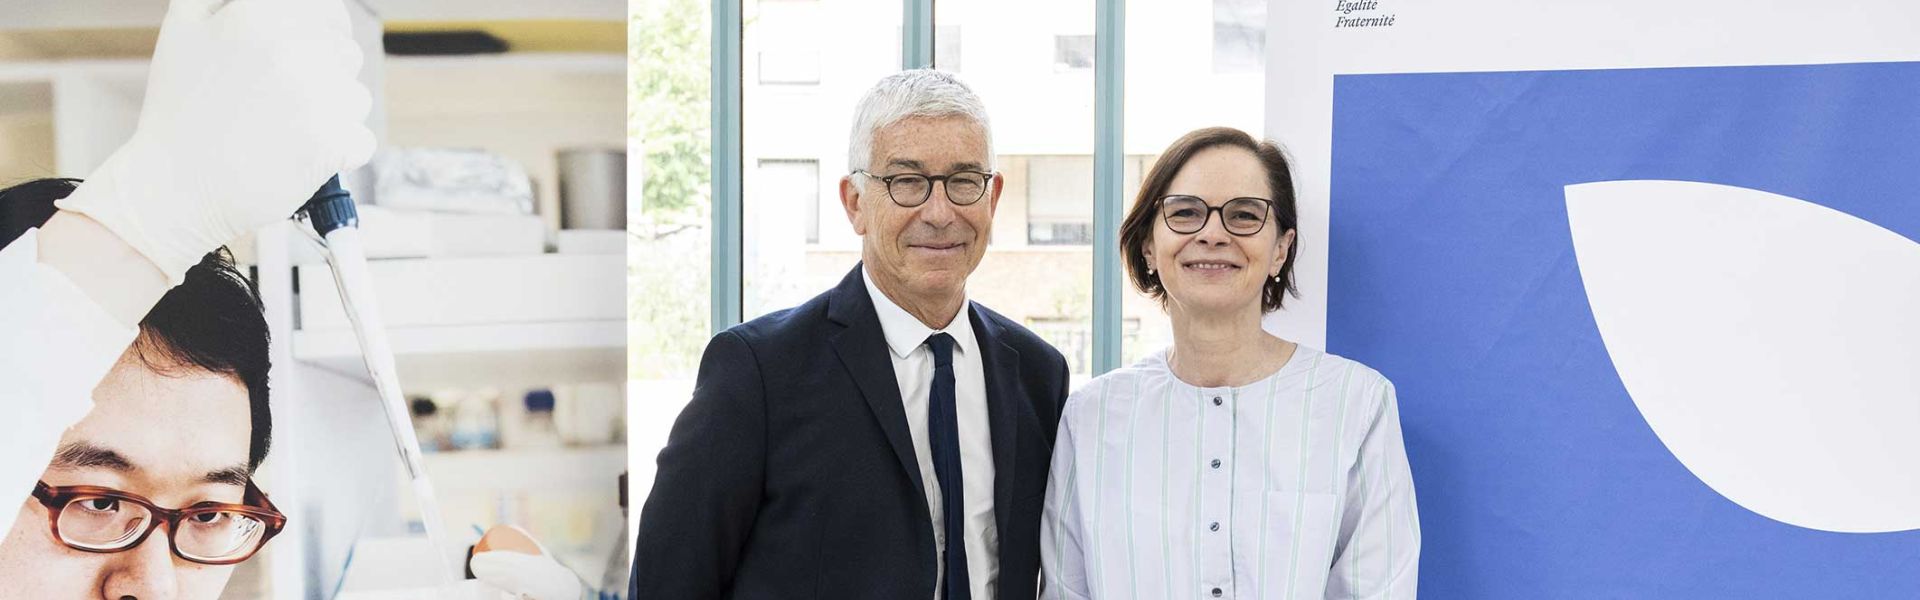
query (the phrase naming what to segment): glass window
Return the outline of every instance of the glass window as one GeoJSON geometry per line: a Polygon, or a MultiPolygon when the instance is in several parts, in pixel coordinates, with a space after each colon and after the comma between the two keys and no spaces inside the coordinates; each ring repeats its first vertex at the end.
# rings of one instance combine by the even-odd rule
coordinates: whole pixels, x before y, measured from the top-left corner
{"type": "Polygon", "coordinates": [[[1056,35],[1054,60],[1055,70],[1074,70],[1091,69],[1094,63],[1095,49],[1095,35],[1056,35]]]}
{"type": "MultiPolygon", "coordinates": [[[[1032,329],[1067,356],[1076,384],[1091,376],[1092,287],[1091,200],[1093,137],[1093,79],[1089,70],[1063,76],[1058,55],[1047,55],[1047,48],[1059,49],[1060,31],[1090,31],[1094,22],[1094,0],[941,0],[935,3],[937,27],[958,27],[974,40],[992,40],[966,46],[964,80],[981,96],[988,109],[997,170],[1005,183],[995,214],[992,245],[967,285],[970,298],[1032,329]],[[1080,237],[1082,242],[1061,244],[1039,241],[1032,219],[1050,219],[1062,229],[1054,239],[1080,237]],[[1016,13],[1020,19],[1002,18],[1016,13]]],[[[1077,70],[1093,66],[1092,35],[1080,35],[1075,43],[1077,70]]]]}
{"type": "Polygon", "coordinates": [[[798,214],[798,219],[788,220],[787,223],[805,222],[804,235],[806,243],[815,244],[819,242],[820,204],[820,194],[819,161],[814,159],[762,159],[758,161],[756,174],[747,178],[755,188],[763,190],[767,209],[798,214]]]}
{"type": "Polygon", "coordinates": [[[881,78],[899,70],[902,51],[898,35],[904,7],[896,0],[745,0],[743,47],[751,52],[777,53],[797,36],[804,36],[818,52],[816,85],[798,85],[768,82],[749,76],[743,86],[743,208],[743,319],[750,320],[775,310],[795,306],[835,286],[860,259],[860,241],[839,205],[839,181],[851,169],[846,158],[856,101],[881,78]]]}
{"type": "Polygon", "coordinates": [[[758,82],[762,84],[816,84],[820,83],[822,52],[820,42],[824,24],[821,15],[821,0],[763,0],[758,3],[758,17],[748,19],[748,34],[753,37],[757,50],[749,54],[756,57],[758,82]]]}
{"type": "MultiPolygon", "coordinates": [[[[663,0],[636,14],[631,28],[629,101],[637,118],[628,123],[639,190],[628,199],[638,205],[630,208],[629,289],[639,292],[631,295],[629,376],[644,381],[691,380],[709,332],[710,209],[709,10],[702,0],[663,0]]],[[[671,418],[678,406],[662,414],[642,413],[634,416],[633,423],[651,422],[651,417],[671,418]]]]}
{"type": "MultiPolygon", "coordinates": [[[[1092,332],[1088,325],[1073,319],[1041,317],[1029,320],[1025,325],[1061,352],[1066,359],[1071,372],[1077,379],[1092,371],[1092,332]]],[[[1137,337],[1140,324],[1139,319],[1122,320],[1122,335],[1125,340],[1137,337]]]]}
{"type": "Polygon", "coordinates": [[[786,50],[762,51],[757,54],[759,82],[763,84],[818,84],[820,75],[820,56],[817,49],[801,48],[791,48],[786,50]]]}
{"type": "Polygon", "coordinates": [[[1027,157],[1027,191],[1028,243],[1033,244],[1092,244],[1092,217],[1091,212],[1094,189],[1093,178],[1081,175],[1093,172],[1093,157],[1089,155],[1027,157]]]}
{"type": "MultiPolygon", "coordinates": [[[[994,242],[969,284],[970,297],[1030,326],[1067,354],[1079,381],[1091,374],[1091,252],[1113,250],[1092,247],[1093,95],[1094,35],[1061,32],[1061,27],[1091,29],[1094,13],[1093,0],[945,0],[936,4],[935,59],[938,67],[959,72],[988,103],[995,147],[995,167],[1006,184],[996,212],[994,242]],[[1026,19],[973,21],[976,15],[1024,13],[1026,19]],[[988,35],[995,44],[963,46],[964,35],[988,35]],[[1043,58],[1032,51],[1052,45],[1053,55],[1043,58]]],[[[861,244],[838,205],[840,177],[853,167],[844,162],[854,103],[876,80],[899,69],[901,4],[892,0],[746,0],[745,55],[758,58],[759,75],[750,75],[744,89],[745,154],[744,313],[747,319],[799,303],[831,287],[859,260],[861,244]],[[826,36],[822,30],[893,32],[892,36],[826,36]]],[[[1130,207],[1142,176],[1169,142],[1192,129],[1223,124],[1261,135],[1266,7],[1258,0],[1216,0],[1210,4],[1130,2],[1128,7],[1127,70],[1124,201],[1130,207]]],[[[1166,317],[1158,304],[1129,290],[1123,297],[1123,361],[1129,362],[1172,341],[1166,317]]]]}
{"type": "Polygon", "coordinates": [[[1213,70],[1217,73],[1258,73],[1264,65],[1266,18],[1267,12],[1266,0],[1213,0],[1213,70]]]}
{"type": "MultiPolygon", "coordinates": [[[[1092,206],[1095,184],[1091,175],[1094,165],[1092,155],[1006,157],[1010,160],[1025,160],[1027,174],[1027,199],[1028,243],[1038,245],[1090,245],[1093,241],[1092,206]]],[[[1128,156],[1123,159],[1123,197],[1130,197],[1137,189],[1142,175],[1140,168],[1144,157],[1128,156]]]]}
{"type": "MultiPolygon", "coordinates": [[[[1239,128],[1258,138],[1264,137],[1263,43],[1266,11],[1264,0],[1215,0],[1210,8],[1207,4],[1128,0],[1126,45],[1125,152],[1136,156],[1142,174],[1152,168],[1160,152],[1184,134],[1203,127],[1224,126],[1239,128]],[[1223,59],[1222,42],[1232,41],[1232,60],[1252,61],[1249,68],[1218,69],[1223,59]],[[1253,30],[1253,38],[1231,36],[1253,30]],[[1216,69],[1194,68],[1212,61],[1216,69]]],[[[1161,305],[1137,292],[1123,274],[1122,312],[1127,322],[1140,324],[1122,343],[1122,364],[1129,364],[1172,343],[1171,325],[1161,305]]],[[[1123,213],[1132,208],[1138,187],[1129,187],[1124,199],[1123,213]]]]}
{"type": "Polygon", "coordinates": [[[654,477],[653,453],[665,444],[670,426],[691,395],[700,357],[710,336],[711,202],[710,91],[710,4],[702,0],[652,0],[636,5],[629,29],[628,99],[629,173],[637,187],[630,189],[628,216],[628,430],[631,506],[642,506],[654,477]]]}
{"type": "Polygon", "coordinates": [[[960,26],[944,25],[936,27],[935,46],[935,62],[936,68],[957,73],[962,71],[962,35],[960,26]]]}

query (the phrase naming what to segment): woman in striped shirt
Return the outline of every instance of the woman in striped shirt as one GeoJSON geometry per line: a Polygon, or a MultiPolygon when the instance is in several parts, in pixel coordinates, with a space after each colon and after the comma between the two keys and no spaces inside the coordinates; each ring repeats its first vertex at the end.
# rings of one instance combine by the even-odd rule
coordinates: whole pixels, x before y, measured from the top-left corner
{"type": "Polygon", "coordinates": [[[1230,128],[1209,128],[1187,134],[1166,150],[1147,176],[1120,233],[1122,256],[1135,287],[1161,302],[1171,319],[1175,342],[1137,364],[1102,375],[1070,396],[1060,424],[1042,523],[1043,599],[1164,599],[1415,598],[1420,539],[1413,490],[1391,382],[1365,365],[1276,337],[1263,329],[1262,321],[1293,289],[1297,217],[1289,165],[1279,148],[1230,128]]]}

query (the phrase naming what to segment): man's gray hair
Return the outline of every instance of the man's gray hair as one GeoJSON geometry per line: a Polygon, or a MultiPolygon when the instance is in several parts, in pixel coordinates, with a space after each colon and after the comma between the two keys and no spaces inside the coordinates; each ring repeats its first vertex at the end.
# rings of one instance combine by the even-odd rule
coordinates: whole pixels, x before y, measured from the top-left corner
{"type": "Polygon", "coordinates": [[[857,107],[853,124],[848,154],[848,171],[869,168],[871,161],[874,136],[879,130],[902,120],[918,117],[964,116],[979,124],[986,136],[989,168],[992,160],[992,134],[984,104],[978,96],[952,73],[934,69],[915,69],[900,72],[883,78],[864,95],[857,107]]]}

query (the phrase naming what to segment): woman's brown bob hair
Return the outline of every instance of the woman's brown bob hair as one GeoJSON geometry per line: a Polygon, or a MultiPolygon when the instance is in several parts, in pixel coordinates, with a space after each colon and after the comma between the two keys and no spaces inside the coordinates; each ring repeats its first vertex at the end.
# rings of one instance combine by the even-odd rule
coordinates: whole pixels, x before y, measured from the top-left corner
{"type": "MultiPolygon", "coordinates": [[[[1130,211],[1122,223],[1120,233],[1120,249],[1129,277],[1137,289],[1149,297],[1164,303],[1166,293],[1158,278],[1149,272],[1144,250],[1153,240],[1153,227],[1163,226],[1157,209],[1172,180],[1193,156],[1206,149],[1223,146],[1245,149],[1255,155],[1266,171],[1274,214],[1268,228],[1278,236],[1290,230],[1297,230],[1297,211],[1290,166],[1282,150],[1270,141],[1256,140],[1241,130],[1224,127],[1210,127],[1191,132],[1172,143],[1161,155],[1144,179],[1130,211]]],[[[1279,309],[1287,295],[1298,295],[1291,273],[1297,257],[1298,233],[1286,249],[1286,258],[1276,281],[1268,277],[1262,291],[1262,312],[1270,312],[1279,309]]]]}

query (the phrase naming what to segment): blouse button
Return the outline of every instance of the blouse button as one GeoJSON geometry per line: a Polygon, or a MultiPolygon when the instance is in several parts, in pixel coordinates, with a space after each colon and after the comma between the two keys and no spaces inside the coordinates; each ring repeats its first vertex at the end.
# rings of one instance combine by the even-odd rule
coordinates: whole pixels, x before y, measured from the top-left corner
{"type": "Polygon", "coordinates": [[[1219,459],[1213,459],[1210,464],[1212,468],[1217,469],[1221,467],[1222,463],[1219,459]]]}
{"type": "Polygon", "coordinates": [[[1217,598],[1222,597],[1223,593],[1223,589],[1215,587],[1211,591],[1211,596],[1217,598]]]}
{"type": "Polygon", "coordinates": [[[1213,396],[1212,401],[1215,406],[1219,406],[1223,404],[1222,398],[1218,396],[1213,396]]]}

